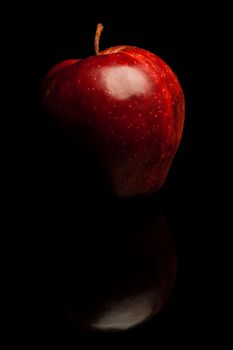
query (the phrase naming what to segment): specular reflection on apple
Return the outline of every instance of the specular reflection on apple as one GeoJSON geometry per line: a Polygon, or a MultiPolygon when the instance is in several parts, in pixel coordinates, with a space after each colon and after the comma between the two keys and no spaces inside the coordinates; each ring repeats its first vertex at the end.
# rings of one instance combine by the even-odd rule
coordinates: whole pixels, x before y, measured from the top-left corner
{"type": "Polygon", "coordinates": [[[107,223],[101,234],[94,239],[88,235],[76,241],[72,248],[68,245],[69,254],[64,255],[66,261],[60,275],[60,291],[62,291],[62,304],[59,318],[73,323],[86,329],[102,331],[123,331],[138,325],[156,315],[165,304],[172,292],[176,276],[177,264],[176,250],[166,218],[162,213],[155,213],[154,217],[148,221],[140,224],[138,220],[133,224],[123,229],[123,222],[116,224],[111,233],[107,223]]]}

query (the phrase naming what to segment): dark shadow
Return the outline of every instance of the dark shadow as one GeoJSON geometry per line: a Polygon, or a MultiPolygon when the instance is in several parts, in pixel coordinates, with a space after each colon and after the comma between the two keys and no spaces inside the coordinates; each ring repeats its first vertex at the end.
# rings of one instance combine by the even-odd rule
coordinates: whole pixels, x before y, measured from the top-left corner
{"type": "Polygon", "coordinates": [[[47,130],[45,140],[45,155],[46,169],[45,186],[48,190],[48,195],[53,203],[56,198],[59,202],[63,201],[75,203],[95,198],[106,198],[111,192],[111,185],[105,167],[100,158],[97,154],[97,150],[90,146],[93,144],[89,141],[90,135],[88,136],[84,128],[80,128],[79,132],[77,131],[75,135],[58,124],[48,119],[47,126],[47,130]]]}

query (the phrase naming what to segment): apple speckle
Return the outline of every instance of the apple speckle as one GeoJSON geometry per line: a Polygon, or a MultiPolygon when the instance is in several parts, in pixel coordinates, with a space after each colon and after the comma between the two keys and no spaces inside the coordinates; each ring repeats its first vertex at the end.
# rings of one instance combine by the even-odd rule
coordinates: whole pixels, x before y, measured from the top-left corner
{"type": "Polygon", "coordinates": [[[77,130],[83,119],[86,120],[88,142],[99,151],[97,155],[101,157],[104,163],[109,170],[108,180],[112,183],[113,193],[119,196],[127,196],[148,193],[157,190],[161,187],[178,146],[182,132],[184,117],[184,102],[181,88],[172,71],[168,69],[165,63],[153,54],[139,48],[125,47],[113,48],[106,53],[80,60],[80,64],[71,64],[55,74],[53,79],[50,74],[44,85],[44,103],[49,113],[64,124],[69,126],[69,119],[76,122],[77,130]]]}

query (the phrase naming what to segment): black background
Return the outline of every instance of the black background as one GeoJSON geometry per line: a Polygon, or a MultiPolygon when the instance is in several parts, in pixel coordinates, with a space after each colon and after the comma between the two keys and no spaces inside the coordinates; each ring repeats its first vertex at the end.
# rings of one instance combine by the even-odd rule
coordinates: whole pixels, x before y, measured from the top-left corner
{"type": "Polygon", "coordinates": [[[21,8],[20,38],[15,43],[15,51],[20,54],[20,59],[22,78],[22,88],[19,94],[23,110],[22,117],[24,126],[23,149],[17,160],[20,171],[21,194],[26,202],[26,228],[32,233],[23,235],[24,244],[30,246],[25,258],[26,275],[25,284],[29,283],[25,301],[30,303],[30,331],[34,344],[46,341],[50,344],[59,344],[83,348],[83,342],[90,346],[106,345],[110,348],[127,344],[145,347],[167,345],[184,345],[189,348],[194,342],[215,342],[221,335],[218,312],[220,308],[218,297],[217,288],[221,282],[221,270],[217,267],[220,254],[215,241],[218,236],[217,219],[219,212],[221,186],[216,185],[221,167],[222,158],[218,143],[223,142],[218,117],[223,108],[215,103],[219,98],[216,68],[225,51],[218,24],[223,19],[222,12],[213,5],[205,10],[201,5],[189,3],[172,5],[156,3],[150,4],[122,4],[114,2],[110,5],[90,4],[82,4],[67,2],[61,5],[35,4],[25,6],[25,10],[21,8]],[[164,187],[158,195],[151,198],[131,200],[112,204],[111,208],[102,200],[89,196],[85,199],[65,198],[68,203],[64,222],[58,217],[62,211],[51,197],[50,151],[51,141],[46,119],[40,108],[39,89],[42,78],[51,67],[58,62],[68,58],[82,58],[94,54],[93,42],[96,24],[103,22],[105,28],[100,43],[101,49],[117,45],[134,45],[155,53],[167,62],[178,76],[184,91],[186,102],[186,117],[183,139],[164,187]],[[46,297],[46,284],[48,280],[48,265],[52,258],[47,247],[51,247],[54,240],[61,241],[65,230],[70,229],[75,222],[80,235],[85,231],[85,220],[81,219],[82,214],[87,220],[96,220],[100,215],[102,221],[114,220],[107,212],[112,209],[116,211],[115,220],[121,215],[128,222],[133,219],[134,210],[145,220],[147,213],[159,210],[163,212],[169,223],[177,248],[179,267],[174,292],[168,303],[157,317],[144,325],[125,333],[113,334],[90,334],[58,322],[56,318],[56,301],[46,297]],[[69,226],[64,225],[70,217],[69,226]],[[73,214],[66,214],[70,210],[73,214]]]}

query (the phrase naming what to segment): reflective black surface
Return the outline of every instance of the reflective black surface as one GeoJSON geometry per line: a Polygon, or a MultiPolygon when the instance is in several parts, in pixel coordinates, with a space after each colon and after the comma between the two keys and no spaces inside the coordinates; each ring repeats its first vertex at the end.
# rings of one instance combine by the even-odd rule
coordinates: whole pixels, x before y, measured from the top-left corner
{"type": "Polygon", "coordinates": [[[175,281],[177,262],[175,247],[165,216],[156,212],[144,222],[140,216],[140,212],[135,212],[135,218],[130,222],[122,222],[122,217],[112,215],[112,221],[107,224],[101,221],[86,227],[87,232],[82,226],[83,231],[79,237],[73,235],[69,240],[69,233],[64,236],[62,245],[58,249],[58,254],[55,258],[56,292],[59,299],[59,317],[61,321],[73,322],[78,326],[101,331],[119,331],[126,330],[139,324],[152,317],[163,307],[170,295],[175,281]]]}

